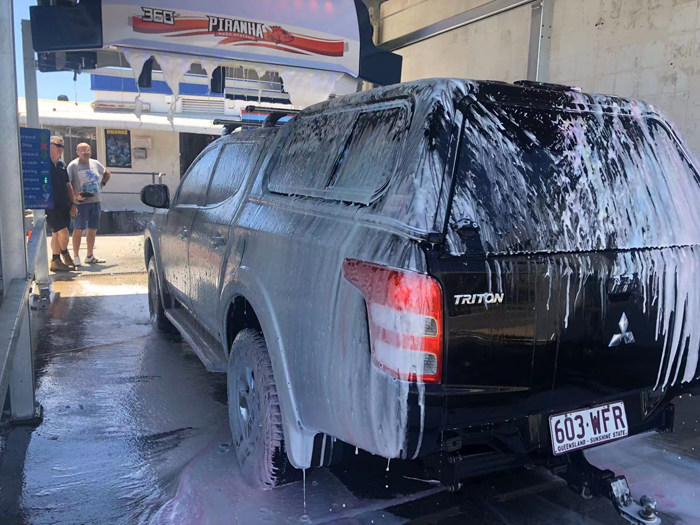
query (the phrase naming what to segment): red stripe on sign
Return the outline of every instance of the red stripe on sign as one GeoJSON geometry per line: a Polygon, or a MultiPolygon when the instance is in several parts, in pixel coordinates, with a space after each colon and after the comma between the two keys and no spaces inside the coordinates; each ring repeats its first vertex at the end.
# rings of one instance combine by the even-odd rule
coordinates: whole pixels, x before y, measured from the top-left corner
{"type": "Polygon", "coordinates": [[[190,30],[197,30],[208,29],[209,25],[208,19],[175,19],[174,24],[170,25],[152,22],[144,22],[141,17],[133,16],[132,21],[133,28],[135,32],[146,33],[169,33],[190,30]]]}
{"type": "Polygon", "coordinates": [[[251,46],[268,48],[282,51],[295,54],[308,55],[310,54],[302,51],[291,49],[276,45],[272,44],[268,44],[260,42],[243,41],[233,44],[237,47],[242,46],[251,46]]]}
{"type": "Polygon", "coordinates": [[[326,56],[341,57],[344,55],[344,41],[324,41],[296,35],[293,41],[285,44],[301,50],[308,51],[312,53],[326,56]]]}
{"type": "Polygon", "coordinates": [[[305,35],[301,34],[290,33],[295,37],[306,38],[313,39],[318,41],[327,42],[335,42],[333,43],[340,42],[336,39],[326,39],[318,37],[309,37],[305,35]]]}
{"type": "Polygon", "coordinates": [[[243,41],[250,41],[250,38],[241,37],[237,36],[232,36],[224,39],[219,42],[218,45],[222,45],[243,41]]]}
{"type": "Polygon", "coordinates": [[[170,37],[183,37],[194,36],[209,35],[213,35],[213,33],[208,31],[191,31],[189,32],[183,32],[176,34],[169,35],[165,35],[165,36],[170,37]]]}

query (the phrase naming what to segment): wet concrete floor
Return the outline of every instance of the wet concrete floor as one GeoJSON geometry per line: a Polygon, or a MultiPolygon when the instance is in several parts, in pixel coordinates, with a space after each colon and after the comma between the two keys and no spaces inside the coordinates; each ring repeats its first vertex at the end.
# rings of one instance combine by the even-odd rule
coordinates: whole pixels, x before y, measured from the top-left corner
{"type": "MultiPolygon", "coordinates": [[[[448,525],[470,523],[494,525],[531,524],[625,524],[606,500],[583,500],[545,470],[517,470],[468,481],[460,492],[452,495],[429,483],[417,480],[415,465],[392,462],[388,472],[386,460],[361,453],[345,465],[307,472],[305,503],[302,482],[271,491],[249,489],[240,476],[228,433],[225,376],[208,374],[186,343],[173,341],[153,332],[148,321],[146,277],[142,275],[90,275],[54,282],[54,298],[48,310],[34,313],[33,333],[37,341],[37,397],[45,409],[45,421],[35,430],[18,427],[0,429],[0,524],[250,524],[303,523],[448,525]]],[[[628,476],[634,495],[655,495],[667,523],[700,524],[700,397],[679,400],[674,435],[649,434],[599,448],[588,454],[593,463],[628,476]]]]}

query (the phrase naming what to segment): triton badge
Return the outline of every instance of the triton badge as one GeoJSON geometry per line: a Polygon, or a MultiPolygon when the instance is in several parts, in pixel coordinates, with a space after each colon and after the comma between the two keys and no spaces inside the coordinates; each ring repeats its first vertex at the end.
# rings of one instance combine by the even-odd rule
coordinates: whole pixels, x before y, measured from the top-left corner
{"type": "Polygon", "coordinates": [[[609,347],[614,347],[620,345],[620,343],[624,341],[625,344],[630,344],[635,343],[635,339],[633,333],[629,329],[629,322],[627,317],[624,312],[619,322],[620,333],[613,336],[609,344],[609,347]]]}
{"type": "Polygon", "coordinates": [[[499,293],[495,294],[491,293],[484,293],[482,294],[475,294],[455,295],[455,305],[463,305],[467,304],[471,305],[476,304],[499,304],[504,302],[504,293],[499,293]]]}

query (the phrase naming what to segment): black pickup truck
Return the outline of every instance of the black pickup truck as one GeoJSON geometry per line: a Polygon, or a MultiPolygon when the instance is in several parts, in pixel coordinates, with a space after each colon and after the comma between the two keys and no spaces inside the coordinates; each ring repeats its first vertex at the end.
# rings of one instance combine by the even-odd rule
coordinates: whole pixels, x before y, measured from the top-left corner
{"type": "Polygon", "coordinates": [[[243,470],[254,484],[270,487],[283,482],[294,470],[332,463],[346,445],[389,458],[422,458],[453,489],[462,477],[528,464],[545,464],[585,491],[596,491],[605,475],[586,462],[580,450],[643,432],[673,430],[673,397],[698,389],[700,294],[695,294],[700,263],[700,177],[694,159],[669,120],[654,106],[615,97],[583,94],[574,88],[525,82],[513,84],[436,79],[381,88],[335,99],[307,108],[284,125],[232,133],[209,146],[192,165],[171,201],[165,186],[146,186],[141,199],[158,210],[144,233],[151,311],[156,328],[181,332],[211,371],[228,373],[229,410],[234,441],[243,470]]]}

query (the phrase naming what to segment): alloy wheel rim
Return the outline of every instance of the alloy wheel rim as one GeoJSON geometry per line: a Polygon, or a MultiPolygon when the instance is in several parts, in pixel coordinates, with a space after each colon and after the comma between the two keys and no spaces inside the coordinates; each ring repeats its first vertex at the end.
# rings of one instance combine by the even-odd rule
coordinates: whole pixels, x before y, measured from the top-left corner
{"type": "Polygon", "coordinates": [[[153,274],[153,272],[149,272],[148,286],[149,298],[149,313],[151,320],[154,320],[156,314],[157,308],[156,302],[157,298],[157,288],[153,274]]]}
{"type": "Polygon", "coordinates": [[[255,427],[257,423],[257,409],[254,372],[252,368],[247,366],[242,369],[238,375],[237,386],[237,404],[236,404],[243,442],[244,440],[248,447],[253,446],[254,441],[255,427]]]}

